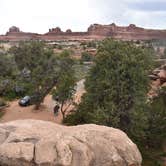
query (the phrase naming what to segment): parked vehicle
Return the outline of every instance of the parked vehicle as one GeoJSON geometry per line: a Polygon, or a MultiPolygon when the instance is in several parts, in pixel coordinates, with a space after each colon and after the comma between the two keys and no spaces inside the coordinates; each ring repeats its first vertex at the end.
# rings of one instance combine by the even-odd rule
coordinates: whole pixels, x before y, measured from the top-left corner
{"type": "Polygon", "coordinates": [[[30,105],[31,101],[30,103],[31,99],[31,97],[30,96],[27,96],[23,97],[23,98],[19,100],[19,105],[22,106],[26,106],[30,105]]]}

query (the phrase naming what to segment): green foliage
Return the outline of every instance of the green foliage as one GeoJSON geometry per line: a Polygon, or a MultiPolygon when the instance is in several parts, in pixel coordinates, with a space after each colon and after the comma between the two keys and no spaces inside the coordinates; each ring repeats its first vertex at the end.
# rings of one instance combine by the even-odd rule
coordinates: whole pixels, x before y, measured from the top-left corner
{"type": "Polygon", "coordinates": [[[160,147],[161,149],[162,144],[166,137],[166,102],[166,88],[163,87],[159,92],[158,96],[152,99],[150,106],[150,109],[148,117],[148,121],[147,136],[147,144],[149,147],[158,148],[160,147]]]}
{"type": "Polygon", "coordinates": [[[1,97],[5,97],[7,99],[12,99],[16,96],[15,89],[16,82],[18,73],[18,70],[15,62],[13,56],[10,56],[12,55],[6,53],[6,52],[0,54],[0,72],[1,70],[0,75],[0,95],[1,97]]]}
{"type": "Polygon", "coordinates": [[[162,89],[159,94],[159,96],[155,98],[149,103],[146,96],[149,89],[149,81],[147,76],[152,66],[153,55],[149,48],[147,49],[144,47],[140,48],[135,46],[130,43],[110,40],[105,40],[99,48],[96,63],[91,69],[86,81],[86,93],[82,98],[82,102],[78,106],[73,114],[69,115],[65,120],[65,123],[74,125],[88,123],[94,123],[119,128],[126,132],[139,147],[142,153],[144,160],[144,165],[154,166],[155,165],[160,165],[160,160],[161,154],[163,154],[161,146],[166,136],[165,134],[166,128],[166,90],[162,89]]]}
{"type": "Polygon", "coordinates": [[[145,115],[146,113],[146,94],[148,91],[148,85],[149,81],[147,75],[151,67],[151,62],[152,58],[147,49],[137,47],[127,42],[114,41],[107,39],[99,46],[97,57],[95,61],[96,65],[93,66],[88,77],[86,81],[86,91],[87,93],[83,96],[82,101],[78,107],[75,114],[70,115],[69,119],[75,124],[80,123],[91,123],[102,124],[115,127],[120,128],[126,132],[130,135],[134,135],[136,137],[144,137],[144,128],[146,125],[147,120],[145,115]]]}
{"type": "Polygon", "coordinates": [[[153,39],[155,40],[145,41],[153,45],[154,46],[158,47],[162,46],[166,46],[166,40],[164,39],[153,39]]]}
{"type": "Polygon", "coordinates": [[[32,104],[35,104],[38,109],[40,104],[44,99],[47,94],[53,89],[57,82],[57,81],[61,82],[61,86],[72,84],[72,78],[73,71],[72,67],[74,63],[72,59],[69,57],[71,52],[67,50],[63,51],[60,55],[54,55],[53,50],[49,47],[43,42],[32,41],[30,42],[22,42],[17,46],[12,47],[9,52],[10,52],[9,58],[5,54],[0,60],[0,68],[2,71],[0,74],[0,78],[4,77],[0,83],[0,95],[6,97],[4,98],[11,99],[16,98],[20,96],[29,95],[32,97],[32,104]],[[64,75],[66,71],[69,75],[64,75]],[[62,81],[66,79],[66,83],[62,81]],[[65,77],[68,76],[70,77],[65,77]]]}
{"type": "Polygon", "coordinates": [[[6,53],[1,53],[0,56],[0,72],[1,70],[0,75],[1,79],[2,77],[5,78],[10,77],[14,77],[15,73],[16,67],[13,57],[6,53]]]}
{"type": "Polygon", "coordinates": [[[135,43],[139,45],[141,44],[141,41],[139,40],[138,39],[135,43]]]}
{"type": "Polygon", "coordinates": [[[142,166],[163,166],[162,162],[161,157],[166,157],[164,153],[163,153],[161,148],[156,148],[158,149],[154,148],[149,148],[145,146],[141,146],[141,148],[139,145],[139,148],[141,152],[143,159],[143,161],[142,166]]]}
{"type": "Polygon", "coordinates": [[[25,68],[29,69],[30,71],[35,69],[35,68],[39,66],[37,65],[41,65],[45,62],[43,61],[49,59],[52,53],[50,49],[46,49],[45,46],[46,45],[42,42],[39,42],[34,41],[30,42],[21,42],[18,47],[12,47],[10,50],[10,52],[14,54],[15,60],[19,69],[22,70],[25,68]]]}
{"type": "Polygon", "coordinates": [[[81,56],[81,61],[88,61],[88,62],[93,60],[93,56],[89,53],[87,52],[83,52],[81,56]]]}
{"type": "Polygon", "coordinates": [[[19,87],[21,84],[28,95],[32,95],[34,100],[33,102],[36,104],[36,108],[38,108],[40,104],[43,100],[44,98],[50,91],[55,85],[57,81],[58,74],[60,70],[59,63],[57,57],[54,55],[52,50],[46,47],[45,43],[41,42],[34,41],[30,42],[21,42],[18,47],[12,47],[10,51],[14,56],[17,65],[19,70],[20,70],[20,76],[18,80],[19,87]]]}
{"type": "Polygon", "coordinates": [[[83,42],[79,45],[82,46],[84,50],[88,47],[89,48],[97,48],[98,42],[94,41],[91,41],[87,42],[83,42]]]}
{"type": "Polygon", "coordinates": [[[60,69],[59,76],[57,81],[56,90],[55,88],[56,93],[58,96],[60,101],[64,101],[69,99],[69,97],[70,99],[73,93],[75,83],[74,70],[73,68],[74,62],[70,57],[68,52],[67,51],[63,51],[60,55],[60,69]]]}
{"type": "Polygon", "coordinates": [[[89,47],[96,48],[97,46],[95,42],[93,41],[87,43],[87,47],[89,47]]]}
{"type": "Polygon", "coordinates": [[[53,99],[57,100],[56,99],[58,96],[58,100],[61,105],[61,107],[60,109],[62,113],[64,119],[68,106],[64,109],[63,110],[64,105],[70,105],[72,103],[73,99],[73,95],[75,91],[76,80],[75,78],[74,67],[73,69],[74,62],[70,57],[70,56],[69,52],[65,51],[64,51],[60,54],[59,59],[60,57],[60,71],[59,76],[57,82],[56,89],[54,89],[53,94],[53,99]]]}
{"type": "Polygon", "coordinates": [[[77,62],[78,63],[75,63],[73,67],[74,67],[75,75],[77,81],[82,80],[80,79],[85,79],[85,78],[87,75],[92,65],[90,64],[82,64],[84,63],[81,64],[77,62]]]}
{"type": "Polygon", "coordinates": [[[63,50],[63,46],[62,45],[58,45],[57,48],[61,50],[62,48],[63,50]]]}

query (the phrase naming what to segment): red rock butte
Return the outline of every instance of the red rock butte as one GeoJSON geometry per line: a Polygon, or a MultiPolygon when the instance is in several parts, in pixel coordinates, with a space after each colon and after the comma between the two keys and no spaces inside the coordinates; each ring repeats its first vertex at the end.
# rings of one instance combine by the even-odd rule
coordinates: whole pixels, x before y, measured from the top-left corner
{"type": "Polygon", "coordinates": [[[101,40],[108,37],[116,39],[125,40],[143,40],[162,39],[166,39],[166,30],[162,30],[146,29],[139,27],[133,24],[131,24],[128,26],[117,26],[117,25],[113,23],[109,25],[105,25],[95,24],[91,25],[86,32],[73,32],[69,29],[68,29],[64,32],[58,27],[50,29],[49,28],[49,32],[42,34],[33,33],[23,32],[17,27],[14,26],[10,28],[6,35],[0,35],[0,40],[3,41],[12,41],[33,40],[42,40],[46,41],[67,40],[76,40],[80,41],[85,40],[101,40]]]}

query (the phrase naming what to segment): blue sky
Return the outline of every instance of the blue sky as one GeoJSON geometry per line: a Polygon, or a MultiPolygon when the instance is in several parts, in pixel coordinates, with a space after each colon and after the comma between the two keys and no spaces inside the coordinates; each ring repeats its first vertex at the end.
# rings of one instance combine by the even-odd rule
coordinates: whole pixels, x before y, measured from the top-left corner
{"type": "Polygon", "coordinates": [[[70,28],[74,31],[86,31],[89,25],[95,23],[106,24],[110,24],[113,22],[119,25],[127,25],[131,23],[140,26],[147,28],[160,29],[166,29],[166,0],[0,0],[0,34],[5,34],[9,27],[14,25],[20,27],[21,31],[43,33],[47,32],[49,28],[52,28],[58,26],[63,30],[70,28]]]}

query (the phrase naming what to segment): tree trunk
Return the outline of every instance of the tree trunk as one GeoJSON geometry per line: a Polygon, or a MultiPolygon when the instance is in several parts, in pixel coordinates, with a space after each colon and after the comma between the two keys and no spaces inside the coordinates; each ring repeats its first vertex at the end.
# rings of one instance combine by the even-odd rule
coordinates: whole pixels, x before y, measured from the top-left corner
{"type": "Polygon", "coordinates": [[[39,94],[39,99],[36,103],[35,105],[35,109],[38,110],[40,107],[40,105],[43,101],[46,96],[53,88],[56,84],[58,82],[55,80],[53,81],[51,82],[53,83],[49,83],[49,86],[46,86],[45,89],[42,90],[42,92],[38,92],[39,94]]]}
{"type": "Polygon", "coordinates": [[[36,103],[35,106],[35,110],[39,110],[40,106],[41,103],[36,103]]]}

